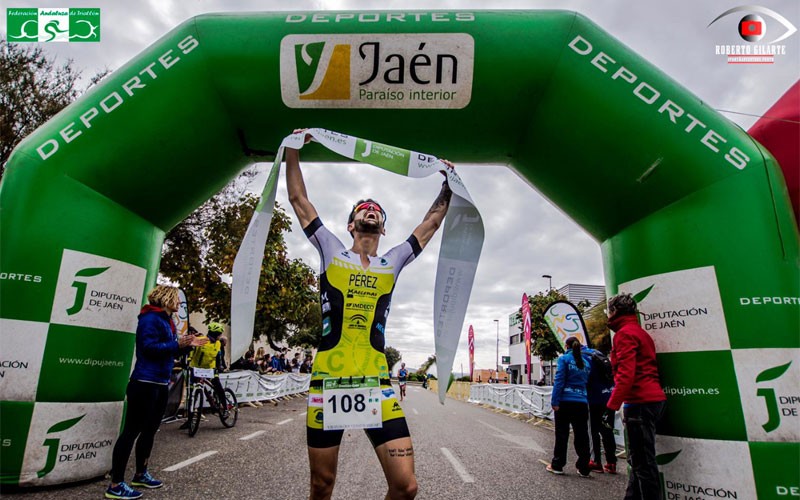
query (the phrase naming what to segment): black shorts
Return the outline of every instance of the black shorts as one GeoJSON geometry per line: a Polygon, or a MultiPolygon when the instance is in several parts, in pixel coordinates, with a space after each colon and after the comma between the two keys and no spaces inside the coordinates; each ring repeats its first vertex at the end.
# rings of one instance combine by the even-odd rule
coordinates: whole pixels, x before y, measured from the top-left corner
{"type": "MultiPolygon", "coordinates": [[[[374,448],[392,440],[401,438],[410,437],[410,434],[405,417],[401,417],[383,422],[382,428],[364,429],[374,448]]],[[[343,436],[344,430],[330,430],[314,429],[307,426],[307,446],[313,448],[327,448],[339,446],[343,436]]]]}

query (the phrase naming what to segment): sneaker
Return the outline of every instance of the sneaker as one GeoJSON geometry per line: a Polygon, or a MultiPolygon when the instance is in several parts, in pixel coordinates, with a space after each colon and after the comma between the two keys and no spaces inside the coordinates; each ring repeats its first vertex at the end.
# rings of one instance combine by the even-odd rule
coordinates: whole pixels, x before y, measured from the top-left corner
{"type": "Polygon", "coordinates": [[[604,467],[605,472],[611,474],[617,474],[617,472],[616,463],[606,463],[604,467]]]}
{"type": "Polygon", "coordinates": [[[600,473],[604,473],[604,468],[602,464],[600,463],[595,462],[592,460],[590,460],[588,466],[590,471],[593,472],[600,473]]]}
{"type": "Polygon", "coordinates": [[[142,493],[133,489],[124,482],[120,482],[116,487],[109,486],[105,492],[105,498],[126,500],[131,499],[137,499],[142,497],[142,493]]]}
{"type": "Polygon", "coordinates": [[[557,475],[563,475],[564,473],[564,471],[560,469],[557,469],[553,468],[551,464],[548,464],[546,467],[546,471],[550,472],[557,475]]]}
{"type": "Polygon", "coordinates": [[[576,471],[579,477],[585,478],[589,478],[590,476],[590,472],[588,469],[585,473],[580,471],[580,469],[576,469],[576,471]]]}
{"type": "Polygon", "coordinates": [[[150,489],[155,489],[159,488],[163,486],[163,482],[154,478],[147,470],[143,473],[134,475],[130,485],[139,486],[150,489]]]}

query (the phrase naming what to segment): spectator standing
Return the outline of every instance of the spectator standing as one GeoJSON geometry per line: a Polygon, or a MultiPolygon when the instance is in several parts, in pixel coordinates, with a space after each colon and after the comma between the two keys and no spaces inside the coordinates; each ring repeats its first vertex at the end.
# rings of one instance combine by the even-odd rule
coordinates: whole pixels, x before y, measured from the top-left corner
{"type": "Polygon", "coordinates": [[[136,334],[136,361],[126,391],[127,403],[123,429],[114,447],[112,457],[111,482],[105,493],[105,498],[122,499],[138,499],[143,495],[124,482],[124,473],[135,442],[136,446],[136,471],[130,485],[151,489],[161,488],[163,482],[154,478],[148,471],[147,467],[155,436],[160,424],[167,403],[169,378],[174,364],[174,358],[183,349],[204,345],[209,340],[192,335],[178,336],[171,316],[178,310],[180,303],[178,288],[158,285],[148,295],[148,305],[143,307],[139,316],[136,334]]]}
{"type": "Polygon", "coordinates": [[[270,373],[274,371],[272,367],[272,357],[270,353],[265,353],[263,357],[258,360],[259,373],[264,374],[270,373]]]}
{"type": "Polygon", "coordinates": [[[582,352],[581,345],[576,337],[569,337],[564,344],[568,351],[558,358],[556,376],[552,392],[551,405],[555,413],[555,441],[553,459],[545,470],[562,476],[567,457],[567,449],[570,427],[572,427],[574,438],[574,447],[578,458],[576,464],[577,472],[580,477],[590,477],[589,462],[590,457],[588,427],[588,408],[587,387],[591,365],[589,355],[582,352]]]}
{"type": "Polygon", "coordinates": [[[296,352],[291,362],[291,369],[292,373],[300,373],[300,369],[301,361],[300,356],[301,356],[300,352],[296,352]]]}
{"type": "Polygon", "coordinates": [[[271,365],[273,369],[273,372],[277,373],[281,373],[284,371],[282,362],[279,354],[275,353],[272,357],[271,365]]]}
{"type": "Polygon", "coordinates": [[[609,299],[607,309],[609,328],[616,332],[612,345],[611,361],[614,369],[614,386],[603,417],[603,424],[613,428],[614,414],[624,403],[623,420],[628,435],[628,462],[631,467],[625,498],[632,500],[661,500],[661,494],[655,450],[656,425],[661,418],[665,408],[666,397],[660,384],[654,341],[639,325],[637,304],[630,294],[619,294],[609,299]]]}
{"type": "MultiPolygon", "coordinates": [[[[599,357],[594,357],[598,352],[607,362],[608,345],[596,350],[585,348],[584,352],[589,353],[592,360],[592,366],[589,378],[588,393],[592,450],[593,458],[589,463],[589,468],[594,472],[616,474],[616,444],[613,429],[603,425],[602,420],[606,407],[614,386],[613,381],[613,375],[607,374],[603,367],[599,357]],[[605,451],[605,467],[602,458],[602,451],[605,451]]],[[[611,338],[606,337],[608,344],[611,338]]]]}
{"type": "Polygon", "coordinates": [[[313,359],[311,355],[306,355],[305,359],[301,365],[300,369],[300,373],[308,373],[308,374],[312,373],[312,369],[313,359]]]}

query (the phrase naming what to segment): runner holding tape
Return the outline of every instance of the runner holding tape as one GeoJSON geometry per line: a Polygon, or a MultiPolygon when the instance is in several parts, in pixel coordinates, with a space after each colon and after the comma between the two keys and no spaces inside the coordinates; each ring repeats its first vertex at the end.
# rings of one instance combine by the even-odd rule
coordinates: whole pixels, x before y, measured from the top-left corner
{"type": "MultiPolygon", "coordinates": [[[[349,215],[346,228],[354,240],[349,249],[324,226],[308,196],[299,163],[299,150],[286,146],[286,178],[289,200],[307,237],[319,252],[321,261],[320,284],[322,311],[322,339],[313,365],[308,404],[307,433],[312,499],[326,499],[331,497],[336,477],[339,447],[345,429],[364,428],[375,449],[388,483],[387,499],[414,498],[417,490],[412,443],[406,421],[389,381],[389,369],[384,352],[384,329],[396,280],[401,270],[416,258],[440,226],[448,210],[452,193],[446,179],[439,194],[420,224],[405,241],[379,256],[378,244],[385,232],[386,212],[372,199],[357,201],[349,215]]],[[[442,166],[453,171],[454,165],[443,159],[442,166]]],[[[311,141],[311,135],[305,134],[304,143],[311,141]]]]}

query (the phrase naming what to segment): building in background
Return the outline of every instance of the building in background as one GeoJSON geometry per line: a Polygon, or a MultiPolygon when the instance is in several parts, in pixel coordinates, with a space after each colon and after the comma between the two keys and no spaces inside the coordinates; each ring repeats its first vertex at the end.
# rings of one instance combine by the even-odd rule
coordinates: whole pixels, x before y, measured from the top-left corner
{"type": "MultiPolygon", "coordinates": [[[[527,384],[527,378],[525,351],[525,342],[521,319],[517,317],[518,309],[509,315],[508,328],[508,353],[510,360],[507,370],[512,384],[527,384]]],[[[556,290],[567,298],[567,300],[577,306],[581,302],[588,301],[589,308],[606,301],[605,289],[602,285],[568,284],[556,290]]],[[[540,380],[544,379],[546,385],[552,385],[551,362],[542,362],[539,357],[531,356],[531,380],[533,384],[540,380]]]]}
{"type": "Polygon", "coordinates": [[[509,383],[509,376],[507,372],[503,371],[497,372],[496,370],[488,369],[475,369],[473,375],[473,383],[509,383]]]}
{"type": "Polygon", "coordinates": [[[605,287],[600,285],[572,284],[568,284],[556,290],[567,298],[568,301],[577,306],[581,301],[588,300],[590,305],[587,309],[592,307],[601,302],[605,302],[606,298],[605,291],[605,287]]]}

